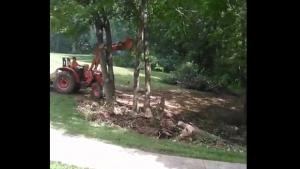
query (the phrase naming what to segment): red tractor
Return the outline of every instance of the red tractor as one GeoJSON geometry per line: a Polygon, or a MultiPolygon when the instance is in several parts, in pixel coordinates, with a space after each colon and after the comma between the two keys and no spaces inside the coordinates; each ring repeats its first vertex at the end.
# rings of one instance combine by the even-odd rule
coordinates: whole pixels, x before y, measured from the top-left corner
{"type": "MultiPolygon", "coordinates": [[[[54,89],[58,92],[67,94],[79,91],[81,89],[79,88],[84,88],[91,87],[91,96],[94,98],[100,98],[104,96],[103,87],[104,83],[103,76],[101,71],[95,70],[90,71],[90,75],[87,77],[85,73],[88,73],[85,71],[89,71],[83,66],[79,66],[75,69],[71,68],[70,63],[70,58],[62,58],[63,63],[61,68],[56,69],[56,76],[53,82],[54,89]]],[[[129,38],[124,39],[126,40],[116,43],[112,43],[112,51],[130,49],[132,46],[133,41],[129,38]]]]}
{"type": "Polygon", "coordinates": [[[53,85],[55,90],[60,93],[64,93],[67,94],[79,91],[81,87],[82,88],[91,87],[92,89],[91,95],[95,98],[99,98],[103,97],[103,81],[102,72],[95,70],[91,71],[92,75],[89,80],[86,78],[84,74],[85,71],[84,66],[78,66],[77,69],[74,69],[69,66],[70,60],[70,58],[62,58],[63,60],[63,65],[62,67],[57,69],[56,72],[56,77],[54,80],[53,85]]]}

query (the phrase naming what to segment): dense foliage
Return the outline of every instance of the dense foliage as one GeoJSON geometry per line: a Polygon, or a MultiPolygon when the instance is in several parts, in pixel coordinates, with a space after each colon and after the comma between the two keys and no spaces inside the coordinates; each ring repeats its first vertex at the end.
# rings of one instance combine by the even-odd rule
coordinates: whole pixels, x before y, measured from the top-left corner
{"type": "MultiPolygon", "coordinates": [[[[188,79],[192,79],[190,84],[183,85],[205,91],[207,84],[212,84],[226,87],[230,86],[241,87],[245,87],[247,78],[246,73],[246,45],[246,0],[174,0],[170,1],[164,0],[150,0],[148,6],[149,10],[149,27],[150,55],[152,70],[168,72],[172,72],[170,80],[171,83],[184,82],[188,79]]],[[[73,22],[65,22],[65,15],[57,9],[52,8],[51,23],[53,33],[51,40],[51,51],[60,52],[74,52],[74,45],[77,53],[91,53],[95,40],[93,29],[89,27],[88,20],[89,16],[86,13],[87,9],[76,8],[76,14],[74,8],[66,8],[61,10],[73,10],[67,14],[72,15],[74,19],[73,22]],[[61,22],[64,22],[64,29],[56,29],[61,22]],[[57,47],[58,40],[61,47],[57,47]]],[[[136,0],[123,0],[121,1],[112,1],[110,5],[113,10],[111,17],[111,24],[113,41],[118,41],[126,36],[130,36],[136,39],[136,12],[134,6],[137,2],[136,0]]],[[[119,66],[130,67],[134,67],[134,53],[115,53],[114,64],[119,66]]],[[[77,1],[67,1],[65,0],[59,3],[71,3],[70,6],[77,1]]]]}

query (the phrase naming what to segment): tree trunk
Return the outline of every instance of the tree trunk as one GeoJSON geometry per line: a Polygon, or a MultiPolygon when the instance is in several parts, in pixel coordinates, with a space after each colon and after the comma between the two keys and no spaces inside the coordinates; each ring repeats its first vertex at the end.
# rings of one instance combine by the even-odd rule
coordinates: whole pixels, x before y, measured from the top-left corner
{"type": "Polygon", "coordinates": [[[133,100],[133,111],[138,112],[139,110],[138,103],[139,95],[138,97],[139,85],[139,81],[140,65],[140,54],[136,54],[136,62],[134,70],[134,77],[133,92],[134,93],[133,100]]]}
{"type": "Polygon", "coordinates": [[[149,43],[148,39],[149,39],[148,25],[147,21],[148,19],[147,2],[146,0],[142,0],[142,1],[146,1],[144,10],[145,12],[143,16],[144,26],[144,51],[143,49],[145,64],[145,87],[146,89],[144,107],[145,113],[145,117],[149,117],[147,118],[153,117],[150,106],[151,85],[151,66],[149,56],[149,43]]]}
{"type": "Polygon", "coordinates": [[[95,13],[94,16],[95,24],[96,34],[97,42],[100,43],[98,44],[103,43],[103,20],[98,13],[95,13]]]}
{"type": "Polygon", "coordinates": [[[139,77],[141,62],[140,64],[140,59],[143,52],[144,31],[144,27],[143,18],[144,12],[143,8],[144,4],[141,4],[139,11],[139,16],[140,14],[139,20],[137,40],[136,51],[136,62],[134,70],[133,90],[134,95],[133,100],[133,111],[138,112],[139,108],[138,106],[138,102],[139,96],[138,97],[139,85],[139,77]]]}
{"type": "Polygon", "coordinates": [[[110,23],[107,17],[105,17],[105,26],[104,28],[105,30],[107,46],[106,55],[108,59],[107,62],[108,67],[109,81],[109,89],[114,100],[115,94],[115,84],[114,79],[113,62],[113,57],[111,51],[112,53],[112,41],[111,32],[110,23]]]}
{"type": "MultiPolygon", "coordinates": [[[[146,90],[145,97],[144,107],[145,111],[145,115],[148,117],[152,117],[152,113],[150,107],[150,103],[151,87],[151,65],[149,59],[149,55],[147,54],[148,52],[146,52],[144,56],[145,58],[145,86],[146,90]]],[[[148,51],[148,49],[146,50],[148,51]]]]}
{"type": "MultiPolygon", "coordinates": [[[[114,100],[113,98],[111,84],[110,76],[107,68],[108,64],[107,52],[102,51],[100,59],[100,63],[104,81],[104,91],[106,102],[112,105],[114,100]]],[[[98,44],[102,43],[104,42],[103,37],[103,31],[105,24],[104,18],[102,17],[97,13],[95,15],[95,24],[97,40],[98,44]]],[[[111,49],[111,45],[107,47],[110,47],[111,49]]]]}

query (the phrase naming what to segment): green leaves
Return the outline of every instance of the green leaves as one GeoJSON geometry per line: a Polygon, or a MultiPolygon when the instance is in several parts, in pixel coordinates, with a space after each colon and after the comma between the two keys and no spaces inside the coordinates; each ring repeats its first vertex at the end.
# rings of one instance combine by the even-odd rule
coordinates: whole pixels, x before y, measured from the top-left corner
{"type": "MultiPolygon", "coordinates": [[[[176,62],[191,61],[200,67],[210,71],[212,75],[215,75],[223,79],[223,75],[229,76],[232,82],[236,79],[243,79],[243,75],[246,71],[246,4],[246,0],[171,0],[149,0],[147,6],[149,17],[148,19],[150,47],[151,52],[156,53],[158,61],[169,63],[173,58],[176,62]]],[[[75,39],[85,32],[92,23],[92,14],[95,12],[105,12],[111,20],[114,41],[115,40],[129,34],[134,37],[137,30],[139,15],[138,7],[140,0],[50,0],[50,11],[51,31],[62,33],[75,39]]],[[[164,70],[172,70],[174,66],[163,64],[170,68],[164,70]]]]}
{"type": "Polygon", "coordinates": [[[87,31],[92,22],[93,17],[92,16],[94,12],[105,12],[109,15],[111,10],[113,9],[114,1],[108,0],[93,0],[95,1],[89,0],[50,0],[50,15],[51,29],[52,31],[62,33],[70,37],[74,38],[79,37],[82,33],[87,31]],[[105,11],[101,10],[105,8],[105,11]]]}
{"type": "Polygon", "coordinates": [[[179,58],[183,61],[191,61],[211,72],[211,75],[217,75],[222,83],[225,81],[235,83],[236,79],[242,80],[241,76],[241,72],[245,72],[246,66],[246,4],[245,0],[188,0],[184,1],[176,0],[171,1],[154,1],[153,6],[153,14],[150,27],[151,42],[159,45],[153,46],[157,54],[158,52],[164,57],[173,53],[173,49],[178,52],[174,55],[171,56],[175,59],[179,58]]]}

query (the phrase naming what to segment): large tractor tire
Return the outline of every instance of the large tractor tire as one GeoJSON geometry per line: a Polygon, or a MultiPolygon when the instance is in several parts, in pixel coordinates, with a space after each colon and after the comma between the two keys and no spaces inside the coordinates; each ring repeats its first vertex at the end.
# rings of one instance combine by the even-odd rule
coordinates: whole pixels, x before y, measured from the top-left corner
{"type": "Polygon", "coordinates": [[[103,93],[103,87],[101,86],[96,82],[92,83],[91,87],[92,91],[91,89],[91,94],[92,98],[97,99],[103,98],[104,94],[103,93]]]}
{"type": "Polygon", "coordinates": [[[54,86],[55,90],[60,93],[68,94],[74,92],[74,91],[76,87],[76,83],[74,78],[70,73],[66,71],[63,71],[58,73],[56,79],[55,77],[54,86]]]}

